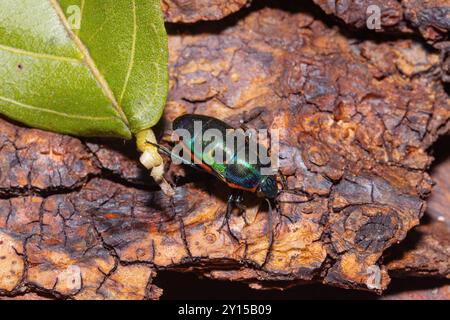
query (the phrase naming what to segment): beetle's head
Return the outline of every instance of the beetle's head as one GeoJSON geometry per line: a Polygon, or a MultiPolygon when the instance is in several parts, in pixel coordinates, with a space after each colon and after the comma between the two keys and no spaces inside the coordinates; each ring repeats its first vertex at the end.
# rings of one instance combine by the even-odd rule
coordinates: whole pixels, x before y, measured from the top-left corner
{"type": "Polygon", "coordinates": [[[263,197],[272,199],[276,197],[278,193],[278,189],[276,181],[274,177],[272,176],[265,176],[262,180],[260,184],[257,189],[257,194],[259,197],[263,197]]]}

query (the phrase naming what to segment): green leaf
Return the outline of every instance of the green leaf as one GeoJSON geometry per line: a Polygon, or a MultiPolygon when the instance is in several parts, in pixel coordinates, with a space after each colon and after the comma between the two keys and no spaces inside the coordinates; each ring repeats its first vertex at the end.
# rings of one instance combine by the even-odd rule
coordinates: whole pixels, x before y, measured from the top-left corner
{"type": "Polygon", "coordinates": [[[155,125],[161,117],[168,91],[168,80],[167,63],[168,57],[167,40],[159,0],[0,0],[0,113],[10,118],[31,126],[57,132],[82,136],[107,136],[131,138],[131,133],[136,134],[155,125]]]}

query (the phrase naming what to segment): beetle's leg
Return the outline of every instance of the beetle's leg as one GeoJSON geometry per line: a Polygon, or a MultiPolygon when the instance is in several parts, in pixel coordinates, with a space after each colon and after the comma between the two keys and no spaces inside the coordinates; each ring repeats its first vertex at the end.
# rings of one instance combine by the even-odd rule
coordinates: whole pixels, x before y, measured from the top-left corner
{"type": "Polygon", "coordinates": [[[236,207],[240,210],[240,214],[241,214],[245,223],[245,225],[249,225],[249,223],[247,219],[246,212],[247,209],[245,205],[243,205],[243,192],[239,190],[240,191],[237,191],[235,200],[234,201],[236,205],[236,207]]]}
{"type": "Polygon", "coordinates": [[[245,211],[246,209],[246,207],[242,204],[243,200],[243,192],[240,190],[236,192],[234,202],[238,208],[242,211],[245,211]]]}
{"type": "Polygon", "coordinates": [[[270,252],[273,244],[273,221],[272,206],[269,199],[265,198],[266,202],[267,202],[269,211],[268,212],[268,228],[269,238],[268,253],[263,264],[263,266],[267,263],[270,256],[270,252]]]}
{"type": "Polygon", "coordinates": [[[239,240],[235,234],[233,233],[229,224],[229,220],[232,212],[233,206],[234,203],[235,205],[235,195],[233,194],[231,194],[229,198],[227,203],[227,207],[222,224],[218,230],[219,231],[221,231],[224,226],[227,225],[227,228],[229,233],[232,237],[233,239],[239,243],[239,240]]]}
{"type": "Polygon", "coordinates": [[[219,231],[221,231],[225,225],[226,223],[227,225],[228,216],[231,212],[230,208],[231,206],[231,204],[234,200],[234,194],[231,194],[228,199],[227,203],[227,207],[226,212],[224,216],[223,222],[222,223],[218,230],[219,231]]]}

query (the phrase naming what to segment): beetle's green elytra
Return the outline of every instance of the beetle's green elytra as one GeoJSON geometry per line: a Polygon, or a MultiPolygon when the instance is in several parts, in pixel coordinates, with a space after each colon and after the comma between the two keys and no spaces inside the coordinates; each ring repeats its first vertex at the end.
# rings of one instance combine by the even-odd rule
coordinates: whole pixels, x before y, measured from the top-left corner
{"type": "MultiPolygon", "coordinates": [[[[176,133],[180,130],[186,130],[189,134],[190,139],[181,141],[184,150],[189,153],[196,166],[216,176],[232,188],[257,193],[258,196],[274,199],[278,192],[275,176],[261,173],[264,166],[258,161],[254,163],[249,162],[252,153],[256,153],[264,148],[260,145],[252,149],[248,140],[241,146],[235,144],[229,145],[223,139],[212,141],[204,139],[203,135],[199,137],[199,133],[195,129],[195,123],[200,124],[201,128],[200,132],[201,134],[210,130],[218,130],[222,137],[227,137],[229,132],[235,130],[234,128],[222,121],[215,118],[202,115],[187,114],[181,116],[174,120],[173,125],[173,129],[176,133]],[[220,152],[225,156],[218,161],[212,153],[220,152]],[[241,148],[244,152],[239,152],[241,148]],[[205,150],[210,150],[210,152],[205,152],[205,150]]],[[[257,153],[253,159],[259,159],[257,153]]]]}

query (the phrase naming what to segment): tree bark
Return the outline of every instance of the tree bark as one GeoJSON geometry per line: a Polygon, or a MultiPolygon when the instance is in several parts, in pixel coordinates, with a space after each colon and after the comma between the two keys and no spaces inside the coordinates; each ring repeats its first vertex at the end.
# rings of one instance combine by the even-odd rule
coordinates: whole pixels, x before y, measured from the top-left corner
{"type": "Polygon", "coordinates": [[[312,0],[328,14],[332,15],[342,22],[348,27],[359,30],[366,31],[370,29],[377,33],[395,34],[400,33],[405,35],[410,34],[419,34],[429,44],[440,50],[441,62],[441,74],[443,82],[450,82],[450,40],[449,36],[450,24],[450,6],[447,0],[434,0],[430,1],[410,0],[405,0],[397,1],[393,0],[383,1],[377,0],[345,1],[312,0]],[[379,19],[379,23],[375,27],[374,19],[379,19]]]}
{"type": "Polygon", "coordinates": [[[193,23],[201,21],[219,20],[229,15],[238,11],[250,3],[250,0],[230,0],[226,1],[220,0],[161,0],[161,4],[165,15],[165,19],[167,22],[180,23],[193,23]]]}
{"type": "Polygon", "coordinates": [[[445,136],[439,141],[435,147],[436,159],[431,171],[432,178],[435,183],[432,194],[427,204],[427,212],[425,216],[421,221],[421,225],[412,230],[404,242],[398,246],[393,248],[388,258],[387,265],[392,275],[401,277],[410,276],[428,276],[450,278],[450,178],[450,141],[449,136],[445,136]]]}
{"type": "Polygon", "coordinates": [[[274,221],[274,245],[269,246],[267,205],[251,194],[245,194],[247,226],[242,216],[234,213],[229,224],[238,241],[225,228],[219,231],[230,190],[214,177],[168,163],[166,178],[175,185],[176,195],[171,198],[164,195],[140,167],[133,143],[103,139],[81,139],[30,129],[1,119],[0,128],[0,296],[15,296],[27,293],[42,294],[57,298],[158,299],[163,291],[152,284],[159,270],[194,272],[211,278],[247,282],[254,288],[285,287],[308,282],[319,282],[335,286],[383,292],[390,280],[389,273],[396,276],[421,275],[448,277],[448,251],[438,251],[440,245],[448,250],[448,224],[439,221],[416,229],[410,236],[420,237],[417,248],[399,245],[424,214],[433,183],[427,171],[433,159],[427,151],[440,135],[449,131],[450,99],[441,80],[442,62],[438,53],[428,48],[417,38],[398,36],[378,41],[357,37],[332,25],[309,4],[283,2],[279,5],[259,3],[221,21],[187,25],[169,24],[170,68],[170,92],[165,114],[158,129],[163,142],[168,140],[171,120],[184,113],[197,113],[218,117],[235,126],[245,123],[246,127],[280,129],[280,169],[295,194],[280,195],[274,221]]]}

